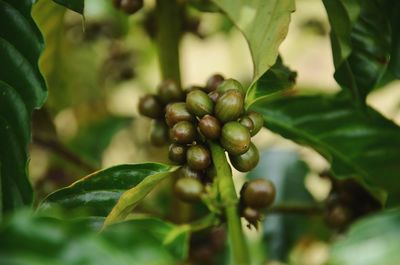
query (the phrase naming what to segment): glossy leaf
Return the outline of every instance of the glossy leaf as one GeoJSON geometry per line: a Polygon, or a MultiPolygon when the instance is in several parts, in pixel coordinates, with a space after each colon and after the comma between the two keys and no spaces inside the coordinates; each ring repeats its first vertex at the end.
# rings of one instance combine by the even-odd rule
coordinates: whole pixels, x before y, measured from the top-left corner
{"type": "Polygon", "coordinates": [[[72,151],[80,154],[80,156],[85,158],[89,162],[97,167],[101,166],[101,161],[103,152],[107,147],[111,141],[113,136],[118,132],[129,124],[132,120],[131,118],[112,116],[106,117],[95,122],[87,124],[80,128],[77,134],[68,144],[72,151]]]}
{"type": "Polygon", "coordinates": [[[143,198],[163,180],[171,174],[171,172],[175,171],[178,167],[170,167],[163,172],[158,172],[148,176],[141,182],[139,184],[123,193],[116,204],[111,211],[105,220],[104,227],[108,226],[113,223],[124,220],[132,211],[143,198]]]}
{"type": "Polygon", "coordinates": [[[399,248],[400,250],[400,211],[397,207],[397,209],[382,212],[362,220],[354,224],[350,229],[348,233],[345,237],[334,244],[331,250],[330,258],[328,264],[331,265],[373,265],[377,264],[384,265],[391,265],[398,264],[400,257],[399,248]]]}
{"type": "Polygon", "coordinates": [[[37,63],[44,44],[40,33],[31,17],[30,13],[32,6],[32,1],[26,1],[0,0],[0,60],[2,67],[0,74],[0,187],[0,220],[3,213],[14,210],[23,205],[30,205],[32,201],[32,191],[26,170],[28,158],[27,147],[30,141],[31,133],[31,112],[42,105],[47,95],[46,86],[38,67],[37,63]]]}
{"type": "Polygon", "coordinates": [[[371,1],[365,0],[358,1],[356,0],[324,0],[323,2],[327,11],[332,30],[331,33],[331,41],[335,68],[336,70],[334,76],[339,85],[351,91],[355,100],[357,105],[365,105],[365,99],[367,95],[376,85],[386,69],[390,54],[391,37],[390,32],[389,16],[384,12],[377,12],[377,10],[385,10],[386,6],[386,0],[371,1]]]}
{"type": "Polygon", "coordinates": [[[69,186],[56,191],[45,198],[39,207],[38,211],[43,213],[52,214],[60,208],[68,210],[80,210],[87,211],[87,214],[97,216],[107,216],[124,192],[136,186],[141,187],[143,182],[148,183],[147,179],[160,174],[168,175],[174,167],[166,165],[154,163],[145,163],[143,164],[119,165],[103,170],[94,173],[85,177],[69,186]]]}
{"type": "Polygon", "coordinates": [[[286,36],[288,29],[291,14],[295,9],[295,4],[294,0],[254,0],[250,1],[232,0],[213,0],[227,15],[243,34],[247,41],[253,58],[254,72],[253,81],[258,80],[269,68],[273,66],[278,56],[278,48],[286,36]]]}
{"type": "Polygon", "coordinates": [[[72,10],[81,14],[83,14],[84,10],[84,0],[52,0],[55,2],[66,7],[71,10],[72,10]]]}
{"type": "Polygon", "coordinates": [[[289,89],[294,86],[297,73],[291,70],[283,64],[281,57],[278,57],[276,62],[267,72],[262,75],[260,79],[255,83],[247,90],[246,99],[246,106],[250,106],[252,104],[256,101],[261,100],[265,98],[283,90],[289,89]]]}
{"type": "Polygon", "coordinates": [[[117,265],[152,264],[169,265],[176,264],[187,257],[188,233],[186,226],[176,226],[155,218],[146,218],[136,219],[114,225],[100,233],[93,227],[93,223],[101,222],[102,218],[69,222],[46,218],[32,218],[27,215],[21,215],[16,216],[0,229],[0,264],[55,264],[59,265],[76,264],[98,265],[119,264],[117,265]]]}
{"type": "Polygon", "coordinates": [[[400,79],[400,25],[398,22],[398,17],[400,13],[400,2],[398,1],[390,1],[390,5],[389,3],[388,8],[387,14],[388,13],[390,18],[391,34],[392,39],[391,50],[390,60],[388,68],[389,72],[394,76],[394,78],[400,79]]]}
{"type": "MultiPolygon", "coordinates": [[[[262,178],[270,180],[273,182],[277,190],[274,205],[298,206],[298,207],[315,205],[316,203],[308,191],[305,186],[305,178],[309,170],[308,166],[302,161],[297,153],[293,151],[274,149],[269,149],[268,151],[262,152],[259,164],[253,171],[248,174],[248,179],[262,178]]],[[[286,261],[288,257],[289,252],[296,243],[302,237],[316,237],[320,239],[326,237],[326,231],[322,219],[318,216],[289,214],[267,214],[264,221],[262,222],[263,240],[266,247],[268,259],[275,260],[286,261]]]]}
{"type": "Polygon", "coordinates": [[[356,108],[348,99],[330,96],[300,96],[298,97],[289,97],[256,103],[253,108],[263,114],[266,128],[300,144],[311,147],[325,157],[331,164],[332,169],[336,177],[340,178],[355,177],[367,184],[379,187],[391,192],[398,198],[400,194],[400,185],[398,181],[398,172],[400,172],[400,128],[392,122],[386,119],[370,107],[364,112],[356,108]]]}

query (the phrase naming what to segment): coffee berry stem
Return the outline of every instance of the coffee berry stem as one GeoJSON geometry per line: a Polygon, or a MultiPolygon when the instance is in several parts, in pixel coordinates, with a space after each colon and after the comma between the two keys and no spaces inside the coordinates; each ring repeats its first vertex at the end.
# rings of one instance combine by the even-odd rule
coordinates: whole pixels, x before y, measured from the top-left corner
{"type": "Polygon", "coordinates": [[[242,229],[240,218],[238,211],[238,205],[239,201],[235,189],[234,183],[232,177],[232,172],[226,158],[225,151],[218,143],[209,141],[210,148],[213,162],[216,168],[216,179],[222,202],[225,208],[225,212],[228,230],[228,235],[230,246],[230,251],[233,256],[233,264],[238,265],[246,265],[250,264],[248,250],[242,229]]]}

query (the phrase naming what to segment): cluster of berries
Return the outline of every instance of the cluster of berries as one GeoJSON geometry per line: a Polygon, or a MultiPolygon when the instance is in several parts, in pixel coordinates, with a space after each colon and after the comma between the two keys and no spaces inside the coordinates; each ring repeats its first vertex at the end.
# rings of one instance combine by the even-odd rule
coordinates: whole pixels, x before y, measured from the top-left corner
{"type": "Polygon", "coordinates": [[[257,229],[257,223],[261,218],[262,214],[262,210],[271,206],[275,199],[276,192],[274,184],[271,181],[263,179],[255,179],[247,182],[243,185],[240,194],[240,200],[239,209],[241,214],[248,222],[248,228],[252,225],[257,229]]]}
{"type": "Polygon", "coordinates": [[[182,166],[180,172],[181,178],[176,182],[175,191],[183,201],[192,202],[197,201],[203,191],[203,183],[211,182],[214,172],[210,151],[207,145],[207,141],[218,141],[227,152],[232,166],[243,173],[255,168],[259,160],[259,153],[256,147],[251,141],[251,137],[257,134],[263,126],[263,117],[255,111],[245,112],[244,107],[245,90],[239,82],[233,79],[224,79],[221,75],[217,74],[210,77],[204,87],[193,86],[183,91],[172,81],[168,80],[163,82],[159,87],[156,95],[147,94],[139,100],[139,111],[142,115],[154,119],[150,135],[151,142],[158,147],[170,142],[168,157],[171,161],[182,166]]]}
{"type": "Polygon", "coordinates": [[[143,7],[143,0],[113,0],[113,4],[115,8],[122,11],[128,15],[131,15],[135,13],[143,7]]]}

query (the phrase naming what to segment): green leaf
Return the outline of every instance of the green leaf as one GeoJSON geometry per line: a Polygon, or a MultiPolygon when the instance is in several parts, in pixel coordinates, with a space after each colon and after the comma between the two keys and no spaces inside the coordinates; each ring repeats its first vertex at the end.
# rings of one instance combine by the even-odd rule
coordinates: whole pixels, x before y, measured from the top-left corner
{"type": "Polygon", "coordinates": [[[377,10],[385,10],[386,6],[386,0],[368,1],[370,0],[324,0],[323,2],[327,11],[332,30],[331,31],[331,42],[335,68],[336,70],[334,76],[337,82],[343,87],[351,91],[355,100],[358,105],[364,106],[366,96],[375,86],[385,71],[389,60],[391,39],[390,32],[389,16],[384,12],[377,12],[377,10]]]}
{"type": "Polygon", "coordinates": [[[26,214],[15,215],[7,224],[0,228],[0,264],[24,264],[45,265],[49,264],[64,265],[74,264],[103,265],[115,264],[122,265],[137,265],[150,264],[171,265],[176,264],[185,259],[187,255],[188,241],[189,236],[187,227],[174,225],[155,218],[148,218],[136,219],[113,225],[100,233],[93,227],[93,223],[101,222],[103,218],[77,221],[64,221],[48,218],[33,218],[26,214]]]}
{"type": "Polygon", "coordinates": [[[38,67],[37,62],[44,45],[41,35],[30,15],[33,1],[26,0],[22,1],[0,0],[0,61],[3,67],[0,73],[0,186],[0,220],[3,213],[14,210],[23,205],[31,205],[33,194],[28,178],[27,171],[28,152],[27,147],[30,141],[31,133],[31,112],[42,105],[46,98],[47,94],[46,86],[38,67]]]}
{"type": "Polygon", "coordinates": [[[113,116],[109,116],[101,119],[97,121],[90,124],[87,124],[80,128],[76,135],[68,144],[71,150],[75,152],[80,154],[80,156],[85,158],[89,162],[97,167],[100,166],[103,152],[107,147],[111,141],[113,136],[119,131],[126,126],[133,120],[130,118],[113,116]]]}
{"type": "Polygon", "coordinates": [[[143,198],[163,180],[171,174],[171,172],[175,171],[178,167],[169,167],[167,171],[155,173],[145,178],[144,180],[134,187],[123,193],[114,207],[109,214],[106,219],[103,227],[106,227],[113,223],[124,220],[132,211],[143,198]]]}
{"type": "MultiPolygon", "coordinates": [[[[297,152],[277,149],[271,149],[261,153],[260,161],[258,166],[253,171],[248,174],[248,179],[262,178],[270,180],[274,183],[277,191],[277,195],[274,203],[275,205],[298,206],[298,207],[315,205],[316,203],[308,191],[305,186],[305,178],[309,170],[308,166],[302,161],[297,152]]],[[[288,257],[289,252],[296,243],[302,237],[308,237],[312,236],[321,238],[325,236],[325,230],[321,218],[309,215],[304,215],[286,214],[267,214],[263,224],[263,241],[266,247],[268,259],[286,261],[288,257]]]]}
{"type": "Polygon", "coordinates": [[[399,248],[400,250],[400,211],[398,208],[393,210],[385,211],[369,217],[358,222],[353,225],[348,233],[345,237],[334,244],[331,250],[330,258],[328,264],[331,265],[373,265],[377,264],[384,265],[391,265],[398,264],[400,257],[399,248]]]}
{"type": "Polygon", "coordinates": [[[362,181],[367,187],[376,186],[394,194],[399,198],[400,194],[400,186],[397,175],[400,171],[400,128],[371,108],[367,108],[364,112],[355,107],[349,99],[330,96],[300,96],[298,97],[289,97],[256,103],[253,107],[264,116],[265,126],[274,132],[303,145],[310,146],[326,158],[331,164],[332,170],[336,177],[341,178],[355,177],[362,181]]]}
{"type": "Polygon", "coordinates": [[[288,0],[284,1],[276,0],[254,0],[250,1],[234,0],[213,0],[227,15],[243,34],[248,43],[253,60],[254,72],[253,81],[257,81],[269,68],[273,66],[278,56],[278,50],[279,46],[286,36],[290,20],[290,15],[295,9],[295,4],[294,0],[288,0]]]}
{"type": "Polygon", "coordinates": [[[247,90],[246,99],[246,106],[249,106],[255,102],[255,101],[264,99],[283,90],[292,88],[295,83],[297,73],[292,71],[287,67],[283,63],[281,57],[278,57],[276,63],[266,72],[262,75],[260,79],[255,83],[247,90]]]}
{"type": "Polygon", "coordinates": [[[136,186],[141,186],[154,176],[163,175],[168,175],[174,168],[167,165],[155,163],[145,163],[143,164],[120,165],[96,172],[81,179],[69,186],[56,191],[45,198],[38,208],[39,212],[48,214],[52,214],[61,208],[67,210],[79,210],[86,211],[88,215],[101,216],[107,216],[124,192],[136,186]]]}
{"type": "Polygon", "coordinates": [[[69,9],[81,14],[83,14],[84,8],[84,0],[52,0],[55,2],[59,4],[68,8],[69,9]]]}
{"type": "Polygon", "coordinates": [[[388,67],[388,71],[393,75],[391,81],[395,79],[400,79],[400,26],[398,22],[398,17],[400,13],[400,1],[392,1],[389,2],[387,14],[388,14],[390,18],[391,34],[392,40],[390,60],[388,67]]]}

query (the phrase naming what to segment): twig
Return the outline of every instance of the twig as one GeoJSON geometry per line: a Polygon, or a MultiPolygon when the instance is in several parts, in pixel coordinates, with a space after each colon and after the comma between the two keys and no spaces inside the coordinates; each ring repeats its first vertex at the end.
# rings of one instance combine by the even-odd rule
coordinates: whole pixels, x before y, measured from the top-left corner
{"type": "Polygon", "coordinates": [[[33,136],[33,143],[43,147],[53,152],[74,164],[79,167],[89,172],[93,172],[97,170],[91,165],[83,160],[78,156],[74,153],[67,149],[66,147],[56,140],[50,139],[40,138],[42,137],[35,135],[37,136],[33,136]]]}

